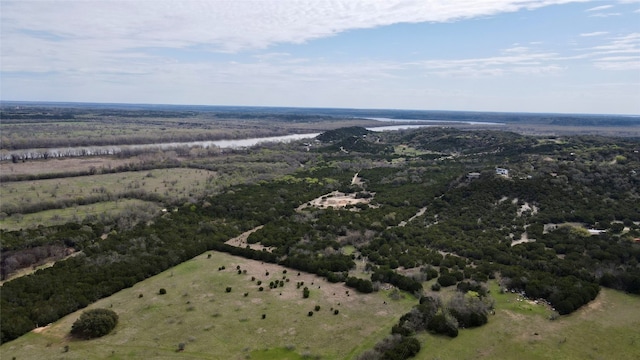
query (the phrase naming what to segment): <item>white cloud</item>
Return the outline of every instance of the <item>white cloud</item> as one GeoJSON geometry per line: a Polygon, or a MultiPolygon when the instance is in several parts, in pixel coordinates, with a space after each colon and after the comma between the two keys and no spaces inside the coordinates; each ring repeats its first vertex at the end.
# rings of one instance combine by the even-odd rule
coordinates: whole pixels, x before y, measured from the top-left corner
{"type": "Polygon", "coordinates": [[[580,34],[581,37],[589,37],[600,36],[608,34],[608,32],[604,31],[600,31],[596,32],[584,33],[580,34]]]}
{"type": "Polygon", "coordinates": [[[626,35],[611,38],[609,43],[604,45],[600,45],[592,48],[592,50],[596,50],[599,53],[608,53],[627,52],[640,53],[640,33],[631,33],[626,35]]]}
{"type": "Polygon", "coordinates": [[[617,56],[615,57],[606,57],[600,58],[594,61],[594,66],[601,69],[608,70],[614,70],[618,71],[623,70],[634,70],[632,69],[640,70],[640,57],[636,56],[617,56]]]}
{"type": "Polygon", "coordinates": [[[317,1],[313,2],[297,0],[285,1],[170,1],[166,0],[150,1],[141,0],[89,1],[60,0],[56,1],[27,1],[2,0],[3,38],[15,36],[26,30],[72,42],[92,41],[101,49],[123,49],[139,47],[159,47],[180,48],[202,43],[218,51],[236,52],[245,49],[261,49],[277,43],[301,43],[352,29],[370,28],[398,23],[436,22],[446,22],[571,2],[580,0],[503,0],[481,1],[470,0],[448,1],[399,0],[371,1],[363,0],[317,1]]]}
{"type": "Polygon", "coordinates": [[[594,66],[600,69],[607,70],[640,70],[640,33],[631,33],[629,34],[610,38],[608,43],[592,47],[585,50],[584,56],[592,59],[594,66]]]}
{"type": "Polygon", "coordinates": [[[601,5],[603,6],[599,6],[591,8],[590,8],[586,10],[585,11],[589,12],[605,10],[613,7],[613,5],[601,5]]]}
{"type": "MultiPolygon", "coordinates": [[[[3,72],[88,74],[110,74],[139,75],[162,71],[176,61],[156,54],[148,49],[198,49],[217,53],[261,50],[278,43],[302,43],[353,29],[370,28],[398,23],[445,22],[570,2],[575,0],[496,0],[479,2],[474,0],[447,1],[399,0],[378,1],[356,0],[315,1],[311,7],[309,1],[220,1],[116,0],[112,1],[54,0],[2,0],[0,16],[2,49],[1,64],[3,72]]],[[[261,54],[261,62],[284,54],[261,54]]],[[[300,64],[304,59],[289,59],[300,64]]]]}
{"type": "Polygon", "coordinates": [[[617,16],[621,16],[623,14],[621,13],[598,13],[596,14],[590,15],[590,17],[597,17],[604,18],[617,16]]]}
{"type": "Polygon", "coordinates": [[[449,77],[470,77],[474,78],[487,77],[500,77],[511,74],[528,75],[548,75],[558,73],[565,68],[558,63],[562,60],[556,53],[546,52],[535,52],[526,47],[520,46],[516,46],[502,51],[504,55],[488,57],[450,60],[431,60],[422,62],[422,66],[430,74],[449,77]]]}

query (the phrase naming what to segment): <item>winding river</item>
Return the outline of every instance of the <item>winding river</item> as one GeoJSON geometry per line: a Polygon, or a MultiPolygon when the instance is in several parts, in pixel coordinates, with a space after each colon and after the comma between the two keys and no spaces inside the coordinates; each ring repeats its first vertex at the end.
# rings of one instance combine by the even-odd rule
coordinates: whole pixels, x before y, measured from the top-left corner
{"type": "MultiPolygon", "coordinates": [[[[208,148],[212,147],[225,148],[242,148],[251,147],[261,143],[288,142],[297,140],[314,138],[321,133],[308,133],[306,134],[297,134],[281,136],[230,140],[179,142],[147,144],[131,145],[92,146],[57,148],[44,148],[26,149],[4,152],[0,153],[0,160],[10,160],[14,157],[21,159],[34,159],[91,156],[108,155],[117,154],[127,150],[134,151],[144,149],[154,149],[167,150],[186,147],[189,148],[195,147],[208,148]]],[[[389,131],[434,126],[439,126],[430,121],[418,121],[414,120],[411,122],[422,122],[419,124],[409,124],[374,127],[366,128],[372,131],[389,131]]],[[[388,121],[394,119],[375,119],[388,121]]],[[[408,120],[395,120],[398,121],[410,121],[408,120]]],[[[469,122],[456,122],[459,123],[471,123],[469,122]]]]}

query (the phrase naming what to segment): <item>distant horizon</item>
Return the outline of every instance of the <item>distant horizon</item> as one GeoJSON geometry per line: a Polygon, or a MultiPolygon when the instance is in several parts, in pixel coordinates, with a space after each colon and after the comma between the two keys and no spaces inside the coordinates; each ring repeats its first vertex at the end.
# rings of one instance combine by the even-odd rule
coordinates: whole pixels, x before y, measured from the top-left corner
{"type": "Polygon", "coordinates": [[[200,107],[221,108],[274,109],[302,109],[311,110],[315,109],[322,110],[369,111],[384,111],[417,112],[466,113],[491,114],[515,114],[548,115],[568,115],[591,116],[609,116],[632,117],[640,117],[640,113],[636,114],[616,113],[589,113],[567,112],[552,112],[512,111],[470,110],[423,109],[399,108],[372,108],[342,107],[292,106],[251,105],[197,104],[156,103],[116,102],[95,102],[73,101],[50,101],[28,100],[0,100],[0,105],[5,107],[9,103],[32,104],[48,104],[88,106],[91,105],[106,106],[110,105],[132,107],[136,106],[143,107],[159,107],[163,106],[170,107],[200,107]]]}

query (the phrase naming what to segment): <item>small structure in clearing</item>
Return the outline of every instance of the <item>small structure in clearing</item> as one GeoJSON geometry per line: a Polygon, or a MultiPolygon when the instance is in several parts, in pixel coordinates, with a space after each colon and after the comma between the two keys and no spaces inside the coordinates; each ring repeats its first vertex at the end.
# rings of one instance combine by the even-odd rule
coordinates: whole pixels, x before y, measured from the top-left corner
{"type": "Polygon", "coordinates": [[[350,205],[363,204],[368,204],[373,196],[373,193],[366,193],[370,195],[369,197],[359,197],[358,194],[360,193],[351,193],[347,194],[339,191],[334,191],[332,192],[312,200],[300,206],[297,210],[299,211],[307,207],[311,206],[319,208],[327,208],[331,207],[336,208],[342,208],[350,205]]]}
{"type": "Polygon", "coordinates": [[[504,168],[496,168],[496,175],[505,176],[503,177],[508,177],[509,175],[509,170],[504,168]]]}

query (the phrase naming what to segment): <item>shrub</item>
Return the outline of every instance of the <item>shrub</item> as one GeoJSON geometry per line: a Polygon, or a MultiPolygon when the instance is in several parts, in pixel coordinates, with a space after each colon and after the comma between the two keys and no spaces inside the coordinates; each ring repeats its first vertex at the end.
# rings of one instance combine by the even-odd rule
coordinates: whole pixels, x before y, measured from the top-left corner
{"type": "Polygon", "coordinates": [[[447,274],[445,274],[440,276],[437,280],[437,281],[442,287],[446,287],[454,285],[458,282],[455,276],[447,274]]]}
{"type": "Polygon", "coordinates": [[[488,322],[488,314],[492,306],[491,302],[486,302],[478,297],[468,297],[459,293],[450,298],[447,306],[451,315],[456,318],[459,325],[466,328],[480,326],[488,322]]]}
{"type": "Polygon", "coordinates": [[[348,277],[346,280],[346,285],[353,288],[362,293],[369,293],[373,292],[373,285],[371,281],[369,280],[356,278],[354,277],[348,277]]]}
{"type": "Polygon", "coordinates": [[[318,310],[319,312],[321,307],[318,305],[316,305],[314,309],[315,309],[316,313],[318,310]]]}
{"type": "Polygon", "coordinates": [[[421,347],[419,341],[413,337],[402,337],[399,343],[396,344],[393,348],[388,350],[384,352],[383,357],[385,359],[407,359],[415,356],[419,352],[421,347]]]}
{"type": "Polygon", "coordinates": [[[103,336],[111,332],[116,327],[118,320],[118,316],[114,311],[107,309],[94,309],[83,312],[81,315],[73,324],[71,329],[71,333],[74,337],[89,339],[103,336]]]}
{"type": "Polygon", "coordinates": [[[233,290],[232,289],[231,287],[226,287],[226,292],[229,293],[233,290]]]}
{"type": "Polygon", "coordinates": [[[437,334],[442,334],[446,335],[450,337],[458,337],[458,323],[454,317],[447,313],[440,312],[434,316],[430,320],[427,325],[427,329],[437,334]]]}
{"type": "Polygon", "coordinates": [[[313,316],[313,311],[309,311],[308,314],[309,317],[313,316]]]}
{"type": "Polygon", "coordinates": [[[162,295],[166,294],[166,289],[162,288],[160,288],[158,294],[160,295],[162,295]]]}

